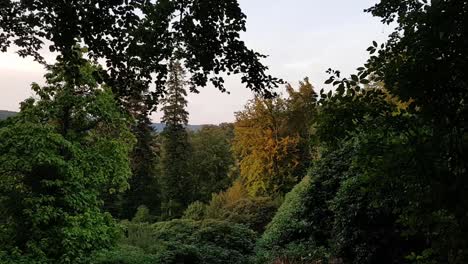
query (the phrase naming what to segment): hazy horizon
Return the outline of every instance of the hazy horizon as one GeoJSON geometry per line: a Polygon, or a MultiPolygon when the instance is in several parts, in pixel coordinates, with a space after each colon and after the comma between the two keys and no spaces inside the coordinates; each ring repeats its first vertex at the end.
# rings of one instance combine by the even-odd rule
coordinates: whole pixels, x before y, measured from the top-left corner
{"type": "MultiPolygon", "coordinates": [[[[316,0],[239,0],[242,9],[247,16],[247,32],[241,35],[249,48],[270,56],[263,61],[270,69],[271,74],[295,85],[305,77],[309,77],[317,91],[327,87],[323,84],[327,77],[325,71],[329,68],[339,69],[344,73],[350,73],[365,62],[368,56],[366,49],[373,40],[380,42],[386,39],[390,29],[368,13],[363,13],[364,9],[372,6],[376,0],[358,0],[354,1],[330,0],[325,2],[316,0]]],[[[215,124],[234,121],[234,112],[241,110],[247,101],[252,98],[252,92],[244,87],[236,76],[226,79],[226,86],[231,94],[223,94],[210,86],[200,89],[200,94],[190,94],[188,98],[189,104],[190,124],[215,124]]],[[[6,53],[0,53],[0,81],[2,88],[0,99],[0,110],[18,111],[20,102],[33,95],[29,87],[32,82],[43,83],[44,69],[30,58],[22,58],[10,51],[6,53]]],[[[159,122],[160,112],[152,116],[154,122],[159,122]]]]}

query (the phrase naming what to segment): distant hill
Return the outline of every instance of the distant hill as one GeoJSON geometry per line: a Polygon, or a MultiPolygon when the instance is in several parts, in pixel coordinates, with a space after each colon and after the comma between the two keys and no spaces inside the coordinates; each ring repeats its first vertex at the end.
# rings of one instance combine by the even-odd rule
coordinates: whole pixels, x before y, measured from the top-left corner
{"type": "Polygon", "coordinates": [[[9,117],[13,116],[17,114],[17,112],[2,110],[0,110],[0,120],[3,120],[9,117]]]}
{"type": "MultiPolygon", "coordinates": [[[[13,116],[17,114],[17,112],[2,110],[0,110],[0,120],[3,120],[9,117],[13,116]]],[[[165,126],[165,124],[161,123],[154,123],[150,126],[152,126],[154,130],[158,132],[162,132],[165,126]]],[[[204,126],[202,125],[188,125],[187,127],[189,131],[198,131],[204,126]]]]}
{"type": "MultiPolygon", "coordinates": [[[[156,132],[162,132],[165,126],[165,124],[161,123],[154,123],[151,125],[156,132]]],[[[201,130],[204,125],[190,125],[190,123],[187,127],[187,128],[189,131],[193,131],[195,132],[201,130]]]]}

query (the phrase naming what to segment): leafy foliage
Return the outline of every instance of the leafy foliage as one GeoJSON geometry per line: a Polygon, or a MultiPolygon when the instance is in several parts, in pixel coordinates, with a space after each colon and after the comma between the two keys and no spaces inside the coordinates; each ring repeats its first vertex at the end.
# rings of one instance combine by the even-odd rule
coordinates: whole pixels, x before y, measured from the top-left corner
{"type": "Polygon", "coordinates": [[[116,251],[112,251],[104,252],[96,263],[159,263],[164,264],[187,263],[222,263],[235,264],[248,263],[250,257],[253,251],[255,236],[254,232],[242,226],[226,222],[211,220],[202,221],[182,220],[173,220],[169,222],[162,222],[151,225],[143,224],[130,224],[127,228],[127,235],[122,241],[122,247],[116,251]]]}
{"type": "Polygon", "coordinates": [[[21,114],[0,123],[0,215],[0,263],[89,263],[92,251],[99,250],[92,261],[101,263],[250,263],[257,233],[264,233],[257,243],[255,261],[259,263],[389,263],[459,264],[468,262],[467,135],[467,48],[468,2],[452,0],[381,0],[367,11],[396,26],[388,41],[380,45],[374,41],[368,49],[371,58],[346,79],[339,71],[329,69],[330,77],[326,82],[337,89],[326,94],[321,90],[319,101],[308,78],[299,83],[299,91],[287,84],[288,98],[274,97],[271,88],[282,82],[264,73],[268,69],[259,62],[264,56],[246,48],[238,34],[245,29],[245,18],[236,0],[112,1],[5,1],[0,4],[0,48],[4,51],[15,44],[21,56],[31,56],[45,64],[39,50],[48,42],[50,50],[59,52],[57,65],[50,67],[46,86],[32,85],[39,99],[24,101],[21,114]],[[247,87],[258,93],[236,117],[235,126],[207,127],[188,136],[185,85],[194,91],[210,82],[225,92],[222,73],[240,73],[247,87]],[[163,95],[166,128],[163,134],[160,161],[158,140],[150,130],[147,116],[163,95]],[[123,222],[124,228],[119,247],[109,250],[119,233],[110,215],[102,212],[102,207],[121,217],[128,217],[142,204],[131,222],[123,222]],[[106,68],[96,67],[83,58],[78,43],[86,45],[90,59],[106,62],[106,68]],[[129,128],[129,116],[135,118],[132,130],[139,140],[129,167],[129,157],[134,141],[129,128]],[[185,219],[151,224],[154,212],[163,214],[163,218],[183,217],[185,219]],[[266,228],[278,205],[275,199],[288,192],[300,179],[266,228]],[[134,177],[130,191],[116,199],[115,194],[128,188],[127,180],[132,171],[134,177]],[[129,115],[121,114],[111,90],[129,115]],[[155,165],[158,161],[162,172],[156,183],[155,165]],[[185,83],[184,68],[191,76],[185,83]]]}
{"type": "Polygon", "coordinates": [[[38,100],[29,99],[23,103],[21,113],[0,127],[0,175],[0,207],[4,218],[0,223],[0,233],[1,249],[12,255],[18,252],[34,260],[44,261],[48,263],[86,263],[89,252],[112,246],[116,233],[112,217],[108,214],[101,212],[102,201],[100,197],[102,192],[114,193],[126,189],[130,172],[128,156],[133,144],[133,138],[123,115],[117,106],[111,93],[107,87],[98,85],[92,74],[96,71],[96,67],[88,63],[80,69],[80,76],[71,84],[64,73],[66,64],[61,61],[50,68],[50,73],[46,74],[47,85],[43,87],[33,84],[38,100]]]}
{"type": "MultiPolygon", "coordinates": [[[[365,149],[370,150],[390,149],[395,155],[386,156],[385,161],[368,157],[362,167],[363,173],[374,175],[375,167],[368,166],[369,161],[378,163],[373,165],[382,170],[375,174],[380,174],[379,183],[388,181],[396,188],[391,192],[383,191],[380,186],[370,189],[369,193],[386,193],[385,202],[380,202],[381,197],[371,199],[371,204],[386,204],[392,208],[396,224],[403,225],[399,234],[407,239],[411,245],[409,250],[403,245],[398,249],[406,252],[405,260],[416,263],[463,263],[467,260],[466,219],[466,206],[464,197],[466,182],[467,147],[466,134],[466,107],[465,103],[467,94],[465,63],[466,55],[465,42],[467,2],[462,1],[403,1],[383,0],[367,11],[382,18],[383,23],[396,22],[397,28],[388,41],[380,46],[375,42],[368,50],[372,55],[364,67],[358,69],[358,75],[340,79],[339,72],[334,71],[329,81],[338,87],[339,99],[345,94],[354,94],[361,88],[357,83],[366,84],[371,80],[385,83],[385,88],[393,96],[409,102],[408,113],[412,118],[404,122],[405,126],[397,126],[394,121],[401,122],[401,118],[391,119],[379,124],[397,133],[384,132],[374,127],[368,135],[369,139],[380,138],[383,146],[374,141],[372,148],[368,144],[365,149]],[[389,168],[396,168],[404,178],[396,177],[389,168]],[[404,162],[397,155],[407,158],[404,162]]],[[[396,253],[395,259],[404,258],[396,253]]],[[[330,95],[323,98],[334,97],[330,95]]]]}
{"type": "Polygon", "coordinates": [[[186,210],[184,212],[182,219],[189,219],[198,221],[201,220],[205,219],[206,212],[207,206],[203,203],[199,201],[196,201],[188,206],[186,210]]]}
{"type": "Polygon", "coordinates": [[[304,174],[312,158],[312,151],[309,144],[310,138],[310,128],[315,113],[316,95],[312,86],[306,78],[300,85],[299,90],[295,91],[291,85],[287,85],[288,99],[278,97],[271,99],[264,99],[257,97],[252,100],[246,105],[244,110],[236,113],[235,134],[233,145],[233,150],[239,158],[240,174],[244,181],[250,194],[254,196],[282,195],[291,189],[304,174]]]}
{"type": "Polygon", "coordinates": [[[222,124],[219,126],[203,126],[200,130],[189,135],[190,144],[192,150],[189,169],[191,176],[195,183],[196,189],[193,198],[205,202],[210,200],[212,195],[228,188],[232,182],[231,171],[235,164],[234,157],[231,148],[231,142],[233,135],[233,126],[230,124],[222,124]]]}
{"type": "Polygon", "coordinates": [[[150,213],[149,209],[146,206],[142,205],[140,206],[139,206],[135,215],[132,219],[131,221],[134,223],[149,223],[153,222],[154,218],[150,213]]]}
{"type": "Polygon", "coordinates": [[[286,106],[285,101],[280,98],[263,100],[265,99],[255,98],[246,106],[244,111],[236,113],[235,136],[233,148],[235,152],[240,158],[240,172],[241,176],[244,180],[248,190],[251,195],[263,195],[283,192],[296,181],[294,171],[298,165],[299,159],[297,146],[299,142],[298,136],[289,134],[287,129],[286,114],[286,106]]]}
{"type": "Polygon", "coordinates": [[[39,61],[44,61],[40,50],[48,45],[49,50],[59,52],[70,65],[69,72],[77,72],[77,64],[70,52],[75,45],[81,43],[87,47],[91,58],[104,60],[108,69],[102,72],[103,79],[110,85],[117,96],[131,108],[133,102],[145,102],[154,105],[159,97],[165,90],[165,83],[168,71],[168,62],[175,54],[184,61],[191,77],[192,88],[204,86],[209,82],[224,92],[224,80],[218,73],[242,73],[242,80],[246,86],[256,92],[267,95],[273,94],[270,88],[277,86],[279,80],[266,74],[267,68],[260,61],[264,56],[246,47],[240,39],[240,32],[245,31],[246,17],[242,12],[236,0],[198,1],[191,0],[163,1],[142,1],[138,0],[124,1],[105,0],[77,1],[63,3],[39,0],[29,1],[21,1],[5,0],[0,7],[0,50],[5,51],[13,44],[20,48],[18,53],[22,56],[32,56],[39,61]],[[155,86],[153,92],[149,88],[154,80],[155,86]]]}
{"type": "Polygon", "coordinates": [[[213,194],[212,198],[206,209],[206,218],[218,219],[223,217],[224,212],[224,208],[231,206],[240,200],[244,199],[249,197],[246,189],[244,185],[240,180],[236,180],[231,187],[226,190],[226,191],[215,194],[213,194]]]}
{"type": "Polygon", "coordinates": [[[224,212],[221,219],[226,221],[245,225],[246,226],[260,234],[264,231],[266,226],[271,220],[276,212],[278,208],[278,202],[273,200],[269,197],[256,197],[254,198],[250,198],[242,199],[234,203],[223,208],[224,212]]]}
{"type": "Polygon", "coordinates": [[[283,203],[267,227],[264,233],[257,243],[256,254],[257,252],[256,261],[259,263],[272,263],[276,258],[286,257],[291,260],[305,261],[310,260],[316,260],[324,255],[324,250],[319,247],[310,237],[311,224],[308,220],[309,201],[308,192],[311,187],[311,178],[305,177],[300,183],[295,186],[291,192],[287,194],[283,203]]]}

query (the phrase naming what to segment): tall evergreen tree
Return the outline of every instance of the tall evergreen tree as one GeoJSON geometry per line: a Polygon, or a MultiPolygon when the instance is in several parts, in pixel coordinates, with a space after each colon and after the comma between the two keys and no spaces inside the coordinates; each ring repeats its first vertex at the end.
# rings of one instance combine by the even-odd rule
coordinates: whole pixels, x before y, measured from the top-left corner
{"type": "Polygon", "coordinates": [[[163,131],[163,140],[161,160],[161,189],[163,202],[162,207],[163,216],[170,218],[179,216],[184,208],[191,202],[193,184],[189,172],[190,145],[188,139],[188,135],[186,128],[188,121],[188,113],[185,108],[187,105],[185,85],[185,72],[180,62],[176,61],[172,61],[169,65],[169,78],[167,82],[167,92],[166,97],[162,100],[163,106],[162,108],[164,115],[161,121],[166,125],[163,131]]]}
{"type": "Polygon", "coordinates": [[[136,121],[132,128],[132,131],[136,138],[137,142],[131,154],[131,161],[132,177],[129,181],[130,187],[118,201],[116,205],[120,207],[116,214],[121,218],[126,219],[131,219],[135,214],[139,206],[144,205],[149,209],[152,214],[157,214],[160,210],[161,203],[159,186],[157,180],[158,173],[157,166],[159,161],[160,145],[157,135],[151,126],[151,123],[148,117],[140,114],[136,117],[136,121]]]}

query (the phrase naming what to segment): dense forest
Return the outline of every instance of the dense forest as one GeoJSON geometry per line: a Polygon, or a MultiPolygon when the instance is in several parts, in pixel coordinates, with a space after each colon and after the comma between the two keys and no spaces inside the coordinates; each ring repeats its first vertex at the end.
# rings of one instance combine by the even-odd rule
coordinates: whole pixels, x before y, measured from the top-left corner
{"type": "Polygon", "coordinates": [[[1,0],[0,5],[0,49],[4,52],[15,49],[19,56],[33,58],[47,69],[45,85],[31,84],[35,96],[21,103],[21,111],[0,121],[0,263],[11,264],[197,264],[279,264],[350,263],[468,264],[468,105],[468,0],[381,0],[364,11],[395,27],[385,43],[370,42],[368,61],[350,75],[343,75],[339,69],[328,69],[329,79],[315,88],[307,77],[293,85],[271,75],[262,60],[266,56],[246,47],[239,34],[246,30],[246,18],[236,0],[119,0],[27,1],[1,0]],[[188,129],[187,94],[210,84],[225,93],[224,76],[236,74],[255,95],[235,116],[235,122],[188,129]],[[149,116],[157,110],[163,114],[161,129],[154,129],[149,116]],[[46,63],[44,48],[57,55],[54,65],[46,63]],[[325,85],[334,86],[330,92],[320,88],[325,85]],[[285,93],[278,93],[278,87],[285,87],[285,93]]]}

